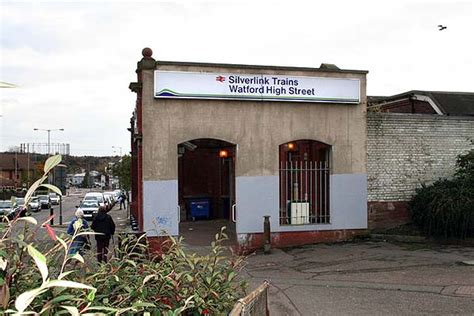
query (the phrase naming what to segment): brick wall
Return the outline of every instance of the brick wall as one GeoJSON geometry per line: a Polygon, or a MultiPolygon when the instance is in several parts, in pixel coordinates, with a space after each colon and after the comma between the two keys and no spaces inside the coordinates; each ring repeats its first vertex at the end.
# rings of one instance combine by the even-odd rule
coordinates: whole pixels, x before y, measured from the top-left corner
{"type": "MultiPolygon", "coordinates": [[[[422,182],[428,184],[440,178],[450,177],[454,174],[456,156],[474,147],[470,140],[474,138],[474,117],[455,117],[434,115],[387,113],[368,113],[368,189],[369,211],[369,227],[373,228],[387,225],[377,225],[377,221],[383,221],[380,212],[406,212],[406,206],[393,208],[393,205],[404,205],[389,203],[396,201],[408,201],[422,182]]],[[[400,218],[394,214],[389,218],[400,218]]]]}

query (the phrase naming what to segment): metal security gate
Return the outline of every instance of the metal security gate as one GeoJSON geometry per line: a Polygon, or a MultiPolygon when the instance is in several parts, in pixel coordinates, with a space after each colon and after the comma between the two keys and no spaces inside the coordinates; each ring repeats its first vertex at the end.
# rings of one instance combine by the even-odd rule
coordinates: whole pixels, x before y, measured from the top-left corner
{"type": "Polygon", "coordinates": [[[242,299],[238,300],[233,309],[229,314],[229,316],[265,316],[269,315],[268,300],[268,291],[269,285],[268,281],[266,281],[248,295],[242,299]]]}
{"type": "Polygon", "coordinates": [[[284,161],[280,162],[280,208],[280,224],[285,225],[296,225],[320,223],[330,223],[329,200],[329,181],[330,169],[328,161],[309,161],[284,161]]]}

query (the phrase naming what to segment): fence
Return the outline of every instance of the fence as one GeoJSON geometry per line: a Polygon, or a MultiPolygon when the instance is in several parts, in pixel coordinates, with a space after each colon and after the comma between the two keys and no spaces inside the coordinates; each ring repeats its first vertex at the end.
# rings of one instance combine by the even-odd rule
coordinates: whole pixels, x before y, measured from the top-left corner
{"type": "Polygon", "coordinates": [[[234,307],[228,316],[264,316],[269,315],[268,304],[268,290],[269,284],[266,280],[264,283],[245,297],[239,300],[234,307]]]}
{"type": "Polygon", "coordinates": [[[70,155],[70,144],[64,143],[21,143],[19,148],[20,152],[25,153],[51,154],[70,155]]]}

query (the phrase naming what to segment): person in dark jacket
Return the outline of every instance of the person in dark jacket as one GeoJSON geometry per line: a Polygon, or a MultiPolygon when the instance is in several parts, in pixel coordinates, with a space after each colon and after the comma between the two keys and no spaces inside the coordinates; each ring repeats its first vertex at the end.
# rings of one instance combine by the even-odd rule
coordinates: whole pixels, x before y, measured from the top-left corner
{"type": "Polygon", "coordinates": [[[121,192],[121,195],[119,197],[120,206],[120,210],[122,209],[122,205],[124,209],[126,208],[126,204],[127,200],[126,194],[123,192],[121,192]]]}
{"type": "Polygon", "coordinates": [[[91,227],[94,232],[99,233],[95,237],[97,244],[97,260],[100,262],[107,262],[107,257],[108,249],[111,237],[115,234],[115,224],[111,216],[106,211],[105,207],[100,207],[98,213],[94,219],[91,227]]]}

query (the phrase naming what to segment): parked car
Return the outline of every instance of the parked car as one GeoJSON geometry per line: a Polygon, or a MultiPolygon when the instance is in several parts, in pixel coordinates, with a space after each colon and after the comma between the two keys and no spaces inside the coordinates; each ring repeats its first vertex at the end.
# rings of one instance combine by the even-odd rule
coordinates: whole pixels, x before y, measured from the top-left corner
{"type": "Polygon", "coordinates": [[[113,191],[116,201],[118,201],[119,198],[122,193],[122,190],[118,189],[117,189],[113,191]]]}
{"type": "Polygon", "coordinates": [[[0,216],[6,216],[10,219],[12,219],[14,216],[14,206],[12,201],[8,200],[4,200],[0,201],[0,216]]]}
{"type": "Polygon", "coordinates": [[[29,210],[33,212],[37,212],[41,210],[40,202],[39,201],[38,197],[32,197],[28,205],[29,210]]]}
{"type": "Polygon", "coordinates": [[[51,200],[49,196],[50,195],[39,195],[37,196],[40,204],[41,209],[47,208],[46,209],[52,208],[51,207],[51,200]]]}
{"type": "Polygon", "coordinates": [[[78,210],[82,210],[84,213],[84,217],[85,219],[90,221],[94,219],[98,212],[100,206],[99,201],[90,199],[91,200],[83,200],[79,206],[76,206],[78,210]]]}
{"type": "Polygon", "coordinates": [[[19,214],[20,217],[22,217],[26,216],[27,210],[27,206],[25,206],[25,199],[23,198],[16,198],[14,203],[15,211],[15,216],[19,214]]]}
{"type": "Polygon", "coordinates": [[[109,210],[109,206],[102,192],[88,192],[84,197],[83,201],[92,200],[96,200],[99,204],[99,205],[104,207],[108,210],[109,210]]]}
{"type": "Polygon", "coordinates": [[[56,193],[49,193],[49,196],[51,200],[51,204],[54,205],[59,205],[60,201],[60,196],[56,193]]]}
{"type": "Polygon", "coordinates": [[[105,192],[104,191],[104,196],[110,196],[112,200],[112,201],[114,205],[117,201],[117,197],[115,196],[115,192],[109,191],[105,192]]]}
{"type": "Polygon", "coordinates": [[[112,208],[116,203],[114,196],[111,192],[104,192],[104,197],[108,200],[110,204],[110,208],[112,208]]]}

